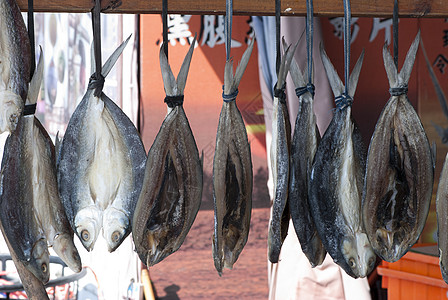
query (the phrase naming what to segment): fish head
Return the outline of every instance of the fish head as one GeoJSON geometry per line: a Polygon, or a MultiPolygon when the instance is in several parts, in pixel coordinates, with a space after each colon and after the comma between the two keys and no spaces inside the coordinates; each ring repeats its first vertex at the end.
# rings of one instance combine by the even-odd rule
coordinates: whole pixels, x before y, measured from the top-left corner
{"type": "Polygon", "coordinates": [[[154,265],[158,263],[168,256],[169,254],[174,252],[177,248],[172,245],[167,239],[169,232],[167,228],[158,224],[153,224],[146,234],[146,238],[147,246],[146,244],[147,254],[146,265],[149,267],[154,265]]]}
{"type": "Polygon", "coordinates": [[[98,236],[102,226],[102,216],[101,212],[98,208],[94,206],[90,206],[83,209],[78,212],[75,218],[75,223],[76,232],[80,240],[87,251],[91,251],[93,248],[98,236]]]}
{"type": "Polygon", "coordinates": [[[39,239],[34,245],[31,251],[31,256],[30,260],[26,264],[28,270],[32,272],[34,276],[40,280],[44,284],[49,281],[50,274],[49,267],[50,262],[48,249],[47,244],[45,239],[39,239]]]}
{"type": "Polygon", "coordinates": [[[23,102],[22,98],[18,95],[8,90],[3,90],[5,91],[0,91],[0,104],[2,108],[1,112],[0,123],[0,134],[7,131],[11,132],[15,130],[23,108],[23,102]]]}
{"type": "Polygon", "coordinates": [[[81,271],[82,268],[81,259],[77,250],[73,242],[73,236],[66,233],[58,234],[55,238],[53,244],[53,248],[56,253],[67,265],[71,270],[77,273],[81,271]]]}
{"type": "Polygon", "coordinates": [[[345,239],[342,244],[342,253],[345,260],[349,267],[351,272],[355,278],[361,277],[362,278],[367,276],[373,269],[375,267],[376,257],[374,252],[365,233],[355,233],[354,237],[350,237],[345,239]]]}
{"type": "Polygon", "coordinates": [[[108,207],[104,212],[103,219],[103,236],[107,243],[109,252],[115,251],[122,242],[127,236],[131,230],[130,220],[125,213],[112,207],[108,207]]]}
{"type": "Polygon", "coordinates": [[[406,253],[408,248],[413,245],[409,245],[409,240],[406,236],[406,230],[408,229],[401,228],[397,230],[388,230],[385,228],[378,228],[376,231],[376,239],[375,243],[378,254],[382,259],[389,262],[393,262],[397,261],[406,253]]]}

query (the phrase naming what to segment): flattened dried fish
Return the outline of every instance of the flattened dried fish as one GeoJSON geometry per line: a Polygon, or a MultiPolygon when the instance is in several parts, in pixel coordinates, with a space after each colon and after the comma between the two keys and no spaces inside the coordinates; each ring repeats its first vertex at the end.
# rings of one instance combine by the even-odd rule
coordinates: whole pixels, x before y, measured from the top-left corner
{"type": "MultiPolygon", "coordinates": [[[[18,258],[38,279],[45,283],[49,280],[49,257],[46,234],[43,229],[48,227],[44,223],[50,219],[48,214],[44,219],[41,214],[43,210],[50,215],[54,212],[45,198],[49,197],[48,201],[55,202],[59,201],[55,177],[54,160],[54,149],[51,141],[40,123],[33,114],[20,117],[16,130],[9,135],[6,142],[2,162],[0,205],[0,217],[6,238],[9,242],[18,258]]],[[[31,84],[34,88],[29,90],[31,94],[29,98],[36,102],[41,81],[43,68],[41,59],[36,72],[40,72],[40,76],[34,76],[31,84]]]]}
{"type": "MultiPolygon", "coordinates": [[[[131,223],[135,206],[141,190],[146,156],[143,144],[135,127],[129,119],[116,104],[103,93],[100,98],[94,96],[94,89],[89,88],[70,119],[64,138],[60,147],[58,163],[58,179],[60,195],[70,224],[84,246],[88,251],[92,250],[101,229],[108,245],[108,249],[111,253],[118,247],[131,231],[131,223]]],[[[102,75],[106,77],[129,40],[129,37],[110,57],[102,69],[102,75]]]]}
{"type": "Polygon", "coordinates": [[[337,73],[323,49],[321,48],[322,59],[332,90],[337,99],[336,107],[333,118],[318,147],[312,167],[309,191],[309,199],[311,210],[318,232],[327,251],[338,265],[354,278],[367,276],[374,267],[376,258],[363,228],[361,212],[362,188],[364,184],[365,162],[365,151],[360,133],[352,117],[351,106],[362,64],[364,53],[362,53],[355,66],[350,77],[348,95],[344,95],[344,86],[337,73]]]}
{"type": "Polygon", "coordinates": [[[433,159],[429,142],[419,118],[406,96],[407,87],[418,47],[420,35],[418,33],[408,52],[402,69],[399,74],[385,45],[383,49],[384,62],[391,89],[391,97],[382,112],[376,126],[369,148],[363,204],[363,215],[364,225],[371,244],[377,255],[388,262],[394,262],[401,258],[416,242],[422,231],[429,211],[434,177],[433,159]]]}
{"type": "Polygon", "coordinates": [[[142,262],[149,266],[156,264],[180,248],[198,212],[202,195],[202,165],[194,138],[182,105],[184,89],[196,39],[194,39],[186,56],[176,81],[167,60],[162,47],[160,51],[160,62],[166,95],[165,101],[168,105],[168,112],[148,154],[142,192],[135,209],[133,221],[133,237],[136,250],[142,262]]]}
{"type": "Polygon", "coordinates": [[[0,108],[0,133],[7,131],[14,131],[24,106],[28,91],[28,84],[30,80],[30,74],[31,52],[29,37],[19,8],[15,0],[0,0],[0,108]]]}
{"type": "Polygon", "coordinates": [[[244,123],[235,101],[239,84],[250,57],[254,44],[253,39],[236,70],[235,78],[233,74],[233,60],[227,60],[225,68],[223,102],[218,126],[213,167],[213,173],[214,217],[213,253],[215,268],[221,276],[223,267],[231,269],[238,258],[247,241],[249,232],[252,203],[252,193],[253,175],[250,148],[244,123]]]}
{"type": "Polygon", "coordinates": [[[313,96],[314,86],[305,83],[305,78],[309,76],[301,72],[294,58],[290,68],[290,74],[297,89],[306,87],[307,91],[299,96],[300,105],[296,120],[293,138],[291,146],[290,169],[289,198],[289,205],[292,221],[303,252],[308,259],[312,267],[322,264],[326,256],[326,252],[315,226],[310,210],[308,198],[308,192],[309,180],[312,164],[320,138],[313,109],[313,96]]]}
{"type": "Polygon", "coordinates": [[[268,259],[273,263],[277,263],[279,257],[282,244],[287,234],[290,216],[289,212],[288,197],[289,175],[289,155],[291,140],[291,128],[288,111],[286,104],[286,96],[284,92],[286,76],[289,70],[290,64],[296,48],[292,49],[289,46],[282,58],[277,80],[273,105],[272,130],[271,155],[270,155],[274,186],[274,199],[272,207],[272,214],[269,226],[268,239],[268,259]]]}
{"type": "Polygon", "coordinates": [[[442,276],[444,281],[448,283],[448,271],[447,267],[448,261],[448,237],[447,233],[448,227],[448,217],[447,219],[448,211],[448,154],[447,152],[439,181],[436,200],[437,221],[438,229],[437,233],[438,235],[439,262],[442,276]]]}

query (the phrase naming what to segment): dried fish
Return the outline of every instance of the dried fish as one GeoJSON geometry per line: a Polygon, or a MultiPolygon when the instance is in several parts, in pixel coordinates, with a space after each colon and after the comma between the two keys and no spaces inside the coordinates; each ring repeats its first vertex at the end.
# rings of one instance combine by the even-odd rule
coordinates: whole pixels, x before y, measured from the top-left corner
{"type": "Polygon", "coordinates": [[[361,212],[362,188],[364,183],[365,165],[365,151],[359,130],[352,117],[351,106],[356,88],[362,64],[364,53],[362,53],[355,66],[350,77],[348,95],[344,93],[344,86],[337,73],[322,47],[321,50],[322,59],[330,84],[337,101],[333,117],[317,149],[312,168],[309,189],[309,199],[311,210],[318,232],[327,251],[338,265],[354,278],[365,277],[374,267],[376,258],[363,228],[361,212]]]}
{"type": "Polygon", "coordinates": [[[430,145],[423,127],[417,114],[406,96],[407,87],[418,47],[420,37],[418,33],[407,54],[402,70],[399,74],[385,45],[383,49],[384,62],[391,89],[391,97],[382,112],[376,126],[369,148],[363,204],[363,219],[365,228],[371,244],[377,255],[388,262],[394,262],[401,258],[417,241],[423,229],[429,211],[434,177],[434,164],[430,145]]]}
{"type": "MultiPolygon", "coordinates": [[[[84,246],[88,251],[92,250],[101,229],[108,245],[108,249],[111,253],[118,247],[131,231],[131,223],[135,206],[141,191],[146,155],[142,141],[134,125],[118,106],[103,93],[98,97],[94,97],[94,89],[89,88],[71,118],[60,147],[58,162],[58,176],[59,190],[69,222],[84,246]]],[[[106,77],[128,42],[129,37],[110,57],[102,69],[102,76],[106,77]]]]}
{"type": "MultiPolygon", "coordinates": [[[[55,235],[60,233],[65,234],[64,230],[58,231],[63,225],[54,224],[59,220],[52,219],[59,212],[57,207],[50,207],[54,204],[61,206],[57,190],[54,161],[54,148],[50,138],[38,120],[32,114],[20,117],[16,130],[9,135],[6,142],[2,162],[0,205],[0,217],[6,238],[9,242],[18,258],[25,266],[31,272],[41,281],[45,284],[49,279],[49,253],[47,247],[47,237],[51,238],[49,242],[59,250],[60,239],[55,239],[55,235]],[[58,226],[50,232],[43,231],[54,225],[58,226]]],[[[28,99],[32,100],[30,104],[36,103],[43,72],[42,59],[40,62],[32,81],[28,99]]]]}
{"type": "Polygon", "coordinates": [[[166,257],[179,249],[193,223],[199,209],[202,195],[202,165],[194,138],[182,105],[185,85],[196,39],[194,39],[185,58],[176,81],[167,60],[162,47],[160,51],[160,62],[166,95],[165,101],[168,105],[168,112],[148,154],[142,191],[135,209],[133,221],[133,237],[136,250],[142,262],[149,266],[155,265],[166,257]]]}
{"type": "Polygon", "coordinates": [[[447,216],[448,212],[448,154],[447,152],[439,181],[436,199],[436,206],[437,216],[438,232],[437,230],[438,238],[439,262],[442,276],[444,281],[448,283],[448,272],[447,268],[448,258],[448,237],[447,233],[448,225],[448,220],[447,216]]]}
{"type": "Polygon", "coordinates": [[[0,119],[0,133],[7,131],[14,131],[17,123],[22,112],[28,91],[28,84],[30,80],[31,49],[28,35],[19,7],[15,0],[0,0],[0,104],[1,108],[0,119]]]}
{"type": "MultiPolygon", "coordinates": [[[[289,196],[289,207],[292,221],[303,252],[308,259],[312,267],[322,264],[326,256],[326,252],[315,226],[314,221],[311,215],[308,197],[308,189],[312,163],[320,140],[320,136],[316,122],[316,117],[313,111],[313,96],[314,86],[306,83],[304,78],[308,77],[308,74],[302,74],[294,58],[290,67],[290,74],[297,89],[305,88],[305,92],[298,97],[300,104],[295,124],[294,133],[291,146],[289,196]]],[[[286,44],[283,40],[285,49],[286,44]]]]}
{"type": "Polygon", "coordinates": [[[282,57],[281,63],[278,74],[278,79],[274,94],[272,125],[271,160],[271,164],[274,186],[274,199],[271,211],[272,214],[269,226],[268,239],[268,259],[273,263],[277,263],[279,257],[282,244],[287,234],[290,216],[289,212],[288,197],[289,175],[289,159],[291,139],[291,128],[284,90],[284,86],[287,74],[296,48],[292,49],[289,46],[282,57]]]}
{"type": "Polygon", "coordinates": [[[213,191],[215,207],[214,222],[213,249],[214,265],[220,276],[224,267],[231,269],[238,258],[247,241],[249,232],[252,203],[252,194],[253,174],[250,148],[244,123],[235,101],[239,84],[250,57],[254,44],[253,39],[236,70],[235,77],[233,73],[233,59],[226,61],[224,81],[223,103],[220,115],[217,133],[213,169],[213,191]]]}

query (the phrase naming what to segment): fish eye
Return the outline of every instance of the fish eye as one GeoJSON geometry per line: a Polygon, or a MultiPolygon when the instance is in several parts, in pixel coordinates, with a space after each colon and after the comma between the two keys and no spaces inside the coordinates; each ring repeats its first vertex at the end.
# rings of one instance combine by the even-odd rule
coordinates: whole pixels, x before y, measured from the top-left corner
{"type": "Polygon", "coordinates": [[[43,273],[46,273],[48,268],[47,269],[47,265],[48,264],[44,263],[41,265],[41,269],[43,273]]]}
{"type": "Polygon", "coordinates": [[[84,241],[88,241],[90,237],[90,235],[88,231],[84,229],[83,231],[82,229],[81,236],[84,241]]]}
{"type": "Polygon", "coordinates": [[[119,240],[121,235],[120,232],[116,231],[112,233],[111,238],[114,243],[117,243],[119,240]]]}
{"type": "Polygon", "coordinates": [[[352,269],[356,267],[355,259],[354,258],[350,258],[348,262],[350,267],[351,269],[352,267],[352,269]]]}

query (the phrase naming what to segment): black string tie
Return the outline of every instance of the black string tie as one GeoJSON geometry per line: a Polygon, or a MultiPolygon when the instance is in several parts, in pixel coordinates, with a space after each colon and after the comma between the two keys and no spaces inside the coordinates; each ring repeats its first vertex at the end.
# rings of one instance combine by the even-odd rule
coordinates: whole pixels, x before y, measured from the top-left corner
{"type": "Polygon", "coordinates": [[[277,89],[277,83],[274,87],[274,97],[278,98],[281,103],[286,103],[286,92],[285,94],[286,83],[284,83],[281,89],[277,89]]]}
{"type": "Polygon", "coordinates": [[[300,87],[295,89],[295,90],[297,97],[299,97],[303,95],[308,92],[314,97],[315,93],[315,86],[313,84],[309,83],[304,87],[300,87]]]}
{"type": "MultiPolygon", "coordinates": [[[[239,91],[238,90],[237,88],[233,93],[227,95],[223,93],[225,92],[223,91],[222,95],[223,101],[227,103],[231,102],[235,100],[237,96],[239,91]]],[[[224,90],[224,86],[223,85],[223,90],[224,90]]]]}
{"type": "Polygon", "coordinates": [[[30,115],[34,115],[36,111],[37,104],[35,103],[36,104],[25,105],[24,108],[23,115],[25,116],[30,115]]]}
{"type": "Polygon", "coordinates": [[[99,79],[96,73],[93,73],[89,80],[88,89],[92,90],[96,90],[94,92],[94,96],[99,97],[100,97],[104,86],[105,78],[100,74],[99,79]]]}
{"type": "Polygon", "coordinates": [[[407,94],[408,90],[408,86],[406,84],[405,86],[390,88],[389,91],[390,95],[393,96],[399,96],[407,94]]]}
{"type": "Polygon", "coordinates": [[[342,110],[352,105],[353,103],[353,99],[348,94],[344,93],[343,94],[335,98],[336,108],[340,110],[342,110]]]}
{"type": "Polygon", "coordinates": [[[182,105],[184,100],[184,95],[178,95],[176,96],[166,96],[164,100],[164,101],[167,105],[170,108],[174,108],[174,107],[182,105]]]}

